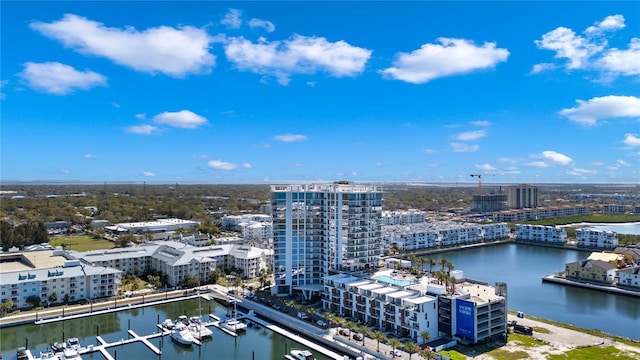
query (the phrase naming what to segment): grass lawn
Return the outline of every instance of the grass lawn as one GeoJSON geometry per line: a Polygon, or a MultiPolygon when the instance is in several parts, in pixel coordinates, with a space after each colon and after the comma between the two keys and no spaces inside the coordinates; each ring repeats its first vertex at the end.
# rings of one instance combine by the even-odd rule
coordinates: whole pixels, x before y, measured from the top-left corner
{"type": "Polygon", "coordinates": [[[107,240],[101,239],[93,239],[92,237],[85,235],[78,235],[76,236],[55,236],[49,243],[52,247],[63,246],[67,250],[74,250],[82,252],[91,250],[110,249],[115,247],[115,243],[107,240]]]}
{"type": "Polygon", "coordinates": [[[439,352],[438,353],[444,356],[448,357],[452,360],[466,360],[467,358],[468,357],[454,350],[443,350],[439,352]]]}
{"type": "Polygon", "coordinates": [[[638,360],[637,353],[632,353],[624,352],[612,346],[604,347],[593,346],[589,347],[577,348],[569,351],[561,355],[550,355],[548,359],[553,360],[576,359],[587,360],[615,359],[618,360],[638,360]]]}
{"type": "Polygon", "coordinates": [[[529,354],[525,351],[521,350],[512,352],[502,349],[496,349],[486,354],[491,356],[497,360],[504,360],[525,359],[529,359],[529,354]]]}
{"type": "Polygon", "coordinates": [[[546,345],[546,343],[535,339],[530,336],[529,336],[513,333],[508,335],[508,341],[511,342],[517,342],[520,346],[527,347],[534,347],[539,346],[546,345]]]}

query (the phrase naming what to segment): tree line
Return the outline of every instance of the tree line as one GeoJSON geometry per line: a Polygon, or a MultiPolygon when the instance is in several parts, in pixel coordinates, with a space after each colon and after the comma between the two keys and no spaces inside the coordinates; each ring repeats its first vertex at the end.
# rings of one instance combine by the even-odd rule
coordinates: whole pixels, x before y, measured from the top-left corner
{"type": "Polygon", "coordinates": [[[48,243],[49,239],[47,230],[42,222],[34,221],[30,221],[22,224],[14,225],[4,220],[0,220],[0,244],[4,251],[6,251],[10,248],[15,246],[21,249],[26,246],[43,243],[48,243]]]}

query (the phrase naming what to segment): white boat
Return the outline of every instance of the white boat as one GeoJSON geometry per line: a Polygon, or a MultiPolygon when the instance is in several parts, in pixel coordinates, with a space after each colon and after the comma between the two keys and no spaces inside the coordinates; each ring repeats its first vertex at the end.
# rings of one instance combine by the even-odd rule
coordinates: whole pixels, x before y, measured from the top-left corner
{"type": "Polygon", "coordinates": [[[315,360],[315,358],[312,353],[308,350],[297,350],[295,349],[290,351],[290,354],[293,359],[298,360],[315,360]]]}
{"type": "Polygon", "coordinates": [[[201,340],[204,338],[213,337],[213,332],[208,328],[204,325],[199,316],[193,316],[189,318],[189,324],[188,326],[194,338],[201,340]]]}
{"type": "Polygon", "coordinates": [[[36,360],[83,360],[79,354],[78,350],[69,348],[59,352],[55,352],[51,351],[45,352],[40,352],[40,357],[36,360]]]}
{"type": "Polygon", "coordinates": [[[180,322],[176,324],[170,336],[173,340],[181,344],[186,345],[192,345],[195,339],[192,334],[191,330],[187,326],[180,322]]]}
{"type": "Polygon", "coordinates": [[[234,318],[231,318],[221,322],[219,326],[225,329],[236,333],[239,331],[246,330],[247,325],[239,320],[238,320],[234,318]]]}
{"type": "Polygon", "coordinates": [[[66,349],[63,351],[61,359],[66,360],[82,360],[81,356],[79,354],[78,349],[76,349],[68,348],[70,349],[66,349]]]}
{"type": "Polygon", "coordinates": [[[66,348],[71,349],[77,350],[81,348],[78,338],[73,337],[75,338],[70,338],[68,339],[66,344],[66,348]]]}
{"type": "Polygon", "coordinates": [[[232,312],[230,317],[225,320],[221,322],[219,326],[227,330],[235,333],[246,330],[247,325],[236,318],[237,314],[237,303],[239,300],[231,298],[230,297],[229,302],[233,302],[234,308],[232,312]]]}
{"type": "Polygon", "coordinates": [[[171,330],[175,327],[175,323],[170,319],[165,319],[162,324],[161,324],[163,328],[170,330],[171,330]]]}

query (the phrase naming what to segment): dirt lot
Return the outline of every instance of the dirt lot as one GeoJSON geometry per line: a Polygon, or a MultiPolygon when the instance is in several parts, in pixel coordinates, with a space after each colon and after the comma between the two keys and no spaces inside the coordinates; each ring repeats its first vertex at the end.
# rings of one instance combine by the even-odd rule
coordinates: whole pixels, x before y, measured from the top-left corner
{"type": "MultiPolygon", "coordinates": [[[[503,355],[507,352],[524,356],[525,352],[527,357],[517,357],[538,360],[546,359],[551,355],[562,355],[574,349],[592,347],[596,354],[601,348],[603,353],[607,347],[612,346],[619,350],[630,359],[640,359],[640,347],[634,347],[616,341],[610,338],[600,337],[564,328],[527,318],[518,318],[509,314],[509,320],[516,320],[519,325],[528,326],[540,331],[534,331],[532,340],[541,340],[533,346],[515,341],[511,341],[505,346],[499,349],[503,355]]],[[[484,354],[473,357],[474,359],[485,360],[492,360],[497,358],[489,354],[484,354]]]]}

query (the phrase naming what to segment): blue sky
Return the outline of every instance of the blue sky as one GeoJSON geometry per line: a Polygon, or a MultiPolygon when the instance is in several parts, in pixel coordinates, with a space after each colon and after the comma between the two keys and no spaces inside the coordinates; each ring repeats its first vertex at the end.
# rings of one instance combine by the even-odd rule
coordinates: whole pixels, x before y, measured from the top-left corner
{"type": "Polygon", "coordinates": [[[268,183],[330,180],[443,182],[477,182],[469,174],[484,174],[484,182],[634,183],[640,178],[640,2],[292,2],[1,2],[1,180],[109,181],[227,183],[239,182],[268,183]]]}

